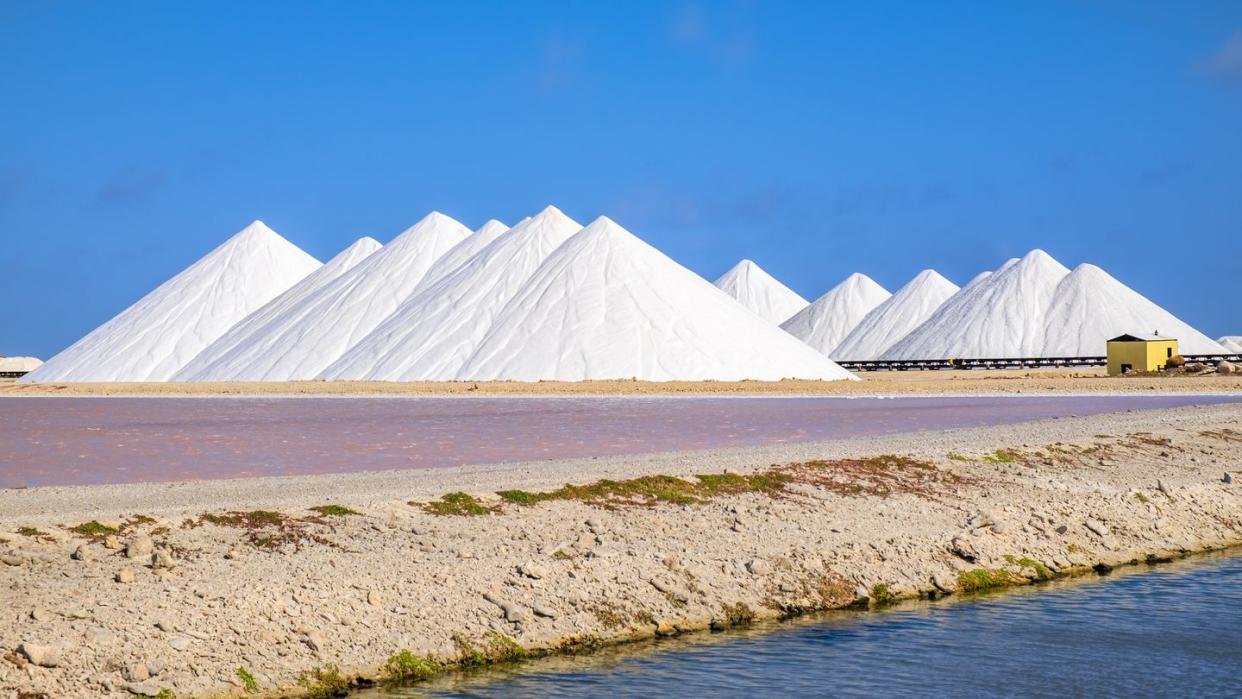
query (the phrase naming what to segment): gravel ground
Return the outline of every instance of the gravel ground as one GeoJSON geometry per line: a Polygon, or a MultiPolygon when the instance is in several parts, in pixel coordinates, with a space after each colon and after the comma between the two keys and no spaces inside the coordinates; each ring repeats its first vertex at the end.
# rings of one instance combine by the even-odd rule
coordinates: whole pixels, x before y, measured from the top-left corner
{"type": "Polygon", "coordinates": [[[264,694],[294,693],[300,675],[334,663],[345,676],[378,677],[386,660],[400,650],[443,660],[514,656],[517,650],[578,648],[824,608],[966,592],[974,584],[1010,584],[1106,565],[1237,545],[1242,534],[1242,405],[1064,418],[1017,425],[810,444],[434,470],[221,481],[0,491],[0,696],[155,696],[165,689],[179,697],[243,695],[242,667],[264,694]],[[647,476],[727,473],[780,475],[778,487],[650,505],[554,500],[528,505],[501,502],[498,490],[550,491],[563,484],[647,476]],[[478,495],[479,516],[432,514],[421,505],[453,490],[478,495]],[[327,503],[347,507],[358,514],[309,510],[327,503]],[[69,529],[93,520],[117,532],[69,529]]]}

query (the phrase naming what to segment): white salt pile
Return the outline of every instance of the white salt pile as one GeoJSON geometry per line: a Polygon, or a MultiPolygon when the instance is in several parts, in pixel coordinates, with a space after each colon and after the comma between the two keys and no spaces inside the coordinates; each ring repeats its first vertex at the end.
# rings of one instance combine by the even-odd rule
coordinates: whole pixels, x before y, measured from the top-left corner
{"type": "Polygon", "coordinates": [[[0,357],[0,372],[30,372],[42,365],[42,361],[34,357],[20,356],[12,356],[8,357],[0,357]]]}
{"type": "Polygon", "coordinates": [[[389,318],[324,371],[320,378],[331,379],[411,380],[450,380],[456,378],[462,365],[470,356],[497,315],[550,253],[583,227],[554,207],[549,206],[537,215],[500,236],[434,285],[419,292],[397,308],[389,318]]]}
{"type": "Polygon", "coordinates": [[[834,350],[866,315],[890,297],[890,293],[867,276],[859,273],[854,273],[821,297],[783,323],[780,327],[827,356],[834,350]]]}
{"type": "Polygon", "coordinates": [[[428,271],[410,296],[412,297],[428,287],[433,285],[457,269],[468,260],[499,237],[511,229],[497,219],[490,219],[473,234],[444,254],[428,271]]]}
{"type": "Polygon", "coordinates": [[[949,298],[959,291],[958,287],[933,270],[928,269],[923,271],[889,298],[865,316],[862,320],[830,354],[838,359],[855,360],[875,360],[886,350],[926,320],[949,298]]]}
{"type": "Polygon", "coordinates": [[[271,381],[313,379],[388,317],[404,302],[436,261],[454,246],[467,239],[473,232],[448,216],[434,212],[346,272],[271,321],[248,342],[229,351],[214,362],[212,373],[200,375],[199,379],[217,381],[240,380],[271,381]]]}
{"type": "Polygon", "coordinates": [[[715,286],[733,297],[745,306],[776,325],[780,324],[810,304],[807,301],[765,271],[749,259],[743,259],[714,282],[715,286]]]}
{"type": "Polygon", "coordinates": [[[23,378],[22,381],[166,381],[207,346],[240,321],[320,267],[320,263],[257,220],[205,256],[23,378]]]}
{"type": "Polygon", "coordinates": [[[883,353],[881,359],[998,358],[1040,356],[1045,343],[1045,315],[1060,282],[1070,271],[1042,250],[1034,250],[1016,262],[1008,262],[994,273],[952,296],[924,322],[883,353]]]}
{"type": "Polygon", "coordinates": [[[351,269],[382,246],[379,242],[369,237],[362,237],[321,267],[247,317],[202,351],[173,376],[173,381],[208,381],[221,375],[215,364],[235,349],[249,344],[274,321],[351,269]]]}
{"type": "Polygon", "coordinates": [[[584,380],[588,379],[693,380],[775,380],[787,377],[814,379],[854,379],[850,373],[740,305],[700,277],[603,216],[572,237],[549,256],[520,291],[496,317],[489,331],[456,377],[465,380],[584,380]]]}
{"type": "Polygon", "coordinates": [[[1061,281],[1045,314],[1044,343],[1039,356],[1052,357],[1067,357],[1103,355],[1108,339],[1126,333],[1154,333],[1178,339],[1178,351],[1183,354],[1203,354],[1225,351],[1222,346],[1123,284],[1095,265],[1081,264],[1061,281]]]}
{"type": "Polygon", "coordinates": [[[1242,353],[1242,336],[1223,336],[1216,341],[1228,351],[1234,353],[1242,353]]]}

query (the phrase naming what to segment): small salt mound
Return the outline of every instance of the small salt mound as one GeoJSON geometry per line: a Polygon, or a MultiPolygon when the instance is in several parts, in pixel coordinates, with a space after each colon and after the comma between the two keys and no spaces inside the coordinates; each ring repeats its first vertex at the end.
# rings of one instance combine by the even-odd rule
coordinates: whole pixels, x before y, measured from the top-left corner
{"type": "Polygon", "coordinates": [[[173,377],[173,381],[209,381],[219,376],[214,364],[238,347],[252,343],[254,337],[262,333],[269,324],[351,269],[382,246],[379,242],[369,237],[363,237],[338,254],[331,260],[288,290],[248,316],[201,352],[173,377]]]}
{"type": "Polygon", "coordinates": [[[214,362],[212,373],[198,377],[202,380],[235,380],[272,381],[312,379],[385,320],[410,294],[437,260],[449,250],[472,234],[471,230],[447,216],[433,212],[358,264],[271,321],[245,344],[237,347],[214,362]]]}
{"type": "Polygon", "coordinates": [[[927,319],[948,299],[959,291],[958,287],[933,270],[923,271],[883,303],[866,315],[863,319],[830,355],[840,359],[857,360],[873,360],[927,319]]]}
{"type": "Polygon", "coordinates": [[[809,305],[807,301],[770,275],[751,260],[743,259],[714,282],[715,286],[736,299],[745,306],[776,325],[781,323],[809,305]]]}
{"type": "Polygon", "coordinates": [[[780,327],[825,355],[829,355],[866,315],[890,297],[890,293],[866,275],[854,273],[821,297],[783,323],[780,327]]]}
{"type": "Polygon", "coordinates": [[[1224,351],[1222,346],[1123,284],[1095,265],[1081,264],[1059,283],[1045,317],[1045,340],[1041,356],[1054,357],[1079,356],[1102,356],[1106,351],[1106,340],[1127,333],[1155,333],[1178,340],[1178,351],[1183,354],[1205,354],[1224,351]]]}
{"type": "Polygon", "coordinates": [[[241,320],[322,266],[319,262],[257,220],[212,251],[22,379],[27,382],[146,381],[167,381],[196,355],[241,320]]]}
{"type": "Polygon", "coordinates": [[[416,380],[451,380],[476,347],[494,318],[550,253],[582,227],[555,207],[549,206],[539,214],[501,235],[437,283],[418,292],[395,310],[387,320],[325,370],[320,379],[416,380]]]}
{"type": "Polygon", "coordinates": [[[1242,336],[1223,336],[1216,341],[1228,351],[1234,353],[1242,353],[1242,336]]]}
{"type": "Polygon", "coordinates": [[[1041,356],[1045,342],[1045,314],[1061,281],[1070,271],[1042,250],[1034,250],[1019,260],[1008,262],[994,273],[952,296],[924,322],[883,353],[881,359],[1008,358],[1041,356]]]}
{"type": "Polygon", "coordinates": [[[42,365],[42,361],[34,357],[16,356],[11,357],[0,357],[0,372],[30,372],[42,365]]]}
{"type": "Polygon", "coordinates": [[[811,379],[852,379],[856,377],[739,304],[698,276],[603,216],[554,251],[499,314],[479,346],[457,375],[458,380],[572,381],[633,378],[640,380],[776,380],[788,377],[811,379]]]}

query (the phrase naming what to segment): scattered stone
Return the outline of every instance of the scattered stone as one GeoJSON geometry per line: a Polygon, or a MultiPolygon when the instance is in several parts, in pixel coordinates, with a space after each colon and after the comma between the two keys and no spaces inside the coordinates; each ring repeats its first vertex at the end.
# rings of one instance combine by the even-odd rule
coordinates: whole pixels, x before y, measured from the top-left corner
{"type": "Polygon", "coordinates": [[[173,632],[175,629],[171,621],[164,619],[160,619],[155,622],[154,626],[158,629],[165,632],[173,632]]]}
{"type": "Polygon", "coordinates": [[[114,535],[109,534],[103,539],[103,544],[106,549],[115,551],[121,549],[122,545],[117,537],[114,535]]]}
{"type": "Polygon", "coordinates": [[[152,568],[162,570],[171,570],[176,567],[176,562],[172,555],[167,551],[161,549],[154,554],[152,561],[152,568]]]}
{"type": "Polygon", "coordinates": [[[162,658],[157,658],[146,663],[148,671],[151,676],[156,676],[162,673],[166,667],[166,661],[162,658]]]}
{"type": "Polygon", "coordinates": [[[122,676],[129,682],[142,682],[150,678],[151,674],[148,668],[145,664],[139,663],[127,666],[122,672],[122,676]]]}
{"type": "Polygon", "coordinates": [[[119,640],[116,634],[107,629],[101,628],[93,628],[86,633],[86,638],[89,644],[96,647],[112,645],[119,640]]]}
{"type": "Polygon", "coordinates": [[[1222,478],[1222,482],[1226,484],[1231,484],[1233,481],[1233,477],[1229,472],[1225,472],[1222,478]]]}
{"type": "Polygon", "coordinates": [[[150,537],[145,535],[141,535],[133,538],[128,544],[125,549],[125,556],[130,559],[138,559],[144,557],[149,556],[153,553],[154,545],[150,537]]]}
{"type": "Polygon", "coordinates": [[[242,551],[237,548],[233,548],[226,552],[224,557],[229,560],[239,560],[242,556],[242,551]]]}
{"type": "Polygon", "coordinates": [[[90,549],[85,543],[77,547],[72,555],[73,559],[81,561],[88,561],[92,559],[92,554],[90,549]]]}
{"type": "Polygon", "coordinates": [[[383,600],[381,595],[376,590],[372,590],[367,593],[367,601],[370,606],[377,607],[383,607],[383,600]]]}
{"type": "Polygon", "coordinates": [[[960,537],[954,537],[950,543],[950,549],[953,554],[968,562],[975,562],[978,558],[978,553],[972,542],[967,539],[960,537]]]}
{"type": "Polygon", "coordinates": [[[128,568],[123,568],[115,574],[115,580],[120,583],[127,584],[135,582],[135,575],[132,569],[128,568]]]}
{"type": "Polygon", "coordinates": [[[746,564],[746,569],[753,575],[763,575],[771,571],[771,565],[760,559],[753,559],[746,564]]]}
{"type": "Polygon", "coordinates": [[[946,594],[950,594],[956,591],[957,587],[956,581],[950,576],[940,572],[938,572],[932,575],[932,581],[935,587],[946,594]]]}
{"type": "Polygon", "coordinates": [[[40,607],[36,607],[30,611],[30,618],[35,621],[42,622],[48,621],[51,619],[51,615],[44,609],[40,607]]]}
{"type": "Polygon", "coordinates": [[[1087,519],[1084,523],[1085,527],[1093,533],[1102,538],[1107,537],[1109,533],[1108,527],[1103,523],[1093,519],[1087,519]]]}
{"type": "Polygon", "coordinates": [[[1068,526],[1063,524],[1056,527],[1054,531],[1058,534],[1063,535],[1068,532],[1068,526]]]}
{"type": "Polygon", "coordinates": [[[13,567],[17,567],[22,565],[24,561],[23,558],[10,552],[0,557],[0,561],[5,565],[13,567]]]}
{"type": "Polygon", "coordinates": [[[30,662],[37,666],[50,668],[57,667],[60,662],[60,651],[57,647],[26,643],[22,643],[16,650],[30,662]]]}
{"type": "Polygon", "coordinates": [[[557,612],[548,606],[537,604],[533,606],[532,610],[535,615],[541,617],[553,619],[557,618],[557,612]]]}
{"type": "Polygon", "coordinates": [[[305,642],[313,651],[320,652],[325,648],[326,644],[325,640],[322,634],[317,631],[311,631],[305,635],[305,642]]]}
{"type": "Polygon", "coordinates": [[[1223,360],[1217,363],[1216,370],[1217,373],[1227,375],[1242,372],[1242,367],[1232,362],[1225,360],[1223,360]]]}
{"type": "Polygon", "coordinates": [[[185,651],[191,646],[192,641],[189,637],[179,636],[170,639],[168,642],[169,646],[175,650],[180,651],[185,651]]]}
{"type": "Polygon", "coordinates": [[[533,579],[541,579],[546,576],[546,571],[536,563],[532,562],[528,562],[518,566],[518,572],[526,577],[533,579]]]}
{"type": "Polygon", "coordinates": [[[157,697],[164,689],[158,681],[154,680],[148,680],[144,682],[131,682],[126,684],[126,690],[132,694],[141,697],[157,697]]]}

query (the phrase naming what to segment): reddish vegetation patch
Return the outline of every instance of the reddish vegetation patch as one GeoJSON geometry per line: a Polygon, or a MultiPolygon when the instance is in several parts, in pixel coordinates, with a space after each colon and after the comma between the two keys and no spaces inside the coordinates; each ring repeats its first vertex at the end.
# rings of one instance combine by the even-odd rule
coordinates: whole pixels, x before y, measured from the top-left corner
{"type": "Polygon", "coordinates": [[[947,487],[974,484],[975,480],[938,468],[929,462],[906,456],[885,455],[868,458],[805,462],[778,468],[777,472],[789,475],[795,481],[847,496],[871,496],[886,497],[893,494],[910,494],[929,498],[947,487]]]}

